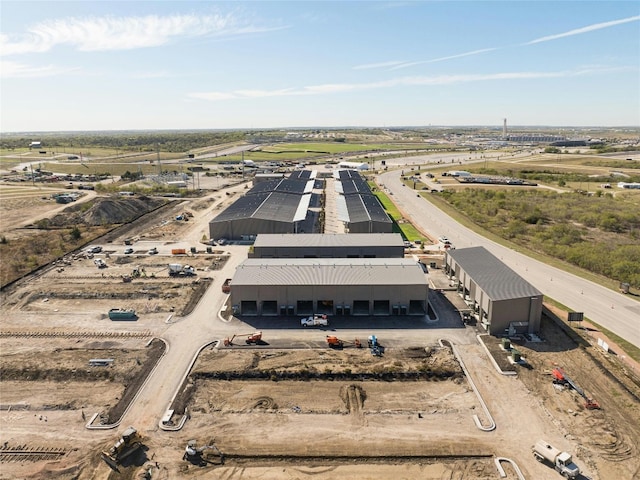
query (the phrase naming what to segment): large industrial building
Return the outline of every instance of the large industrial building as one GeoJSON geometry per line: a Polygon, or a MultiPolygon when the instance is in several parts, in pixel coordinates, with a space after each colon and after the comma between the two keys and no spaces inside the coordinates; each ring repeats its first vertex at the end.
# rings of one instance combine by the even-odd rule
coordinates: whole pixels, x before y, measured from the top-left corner
{"type": "Polygon", "coordinates": [[[423,270],[414,259],[396,258],[313,258],[280,259],[252,258],[239,265],[233,278],[230,299],[235,314],[247,316],[307,315],[318,314],[355,316],[426,315],[428,287],[423,270]]]}
{"type": "Polygon", "coordinates": [[[393,229],[393,223],[376,196],[372,194],[366,181],[356,170],[339,170],[335,173],[336,178],[335,187],[339,195],[336,200],[338,218],[345,224],[347,233],[391,233],[393,229]]]}
{"type": "Polygon", "coordinates": [[[452,284],[475,313],[481,325],[492,335],[535,333],[539,331],[542,312],[543,294],[502,262],[482,246],[447,251],[445,255],[445,270],[452,284]]]}
{"type": "Polygon", "coordinates": [[[258,235],[249,254],[249,258],[404,258],[404,242],[402,236],[396,233],[370,234],[363,234],[354,233],[350,234],[264,234],[258,235]]]}
{"type": "MultiPolygon", "coordinates": [[[[290,174],[288,178],[272,179],[262,179],[254,182],[254,187],[209,222],[210,239],[253,240],[259,234],[269,233],[275,234],[312,233],[319,231],[317,222],[319,210],[327,207],[320,205],[322,190],[325,185],[324,180],[317,178],[317,170],[296,170],[290,174]],[[318,207],[313,210],[309,207],[318,207]]],[[[349,170],[340,170],[335,173],[335,192],[324,192],[335,197],[335,212],[330,212],[344,224],[345,231],[349,233],[392,233],[393,223],[377,198],[371,192],[367,183],[358,172],[349,170]]]]}
{"type": "Polygon", "coordinates": [[[252,239],[259,233],[296,233],[304,229],[301,226],[308,216],[314,179],[302,180],[281,179],[256,183],[253,188],[209,222],[210,239],[218,239],[223,238],[235,240],[252,239]]]}

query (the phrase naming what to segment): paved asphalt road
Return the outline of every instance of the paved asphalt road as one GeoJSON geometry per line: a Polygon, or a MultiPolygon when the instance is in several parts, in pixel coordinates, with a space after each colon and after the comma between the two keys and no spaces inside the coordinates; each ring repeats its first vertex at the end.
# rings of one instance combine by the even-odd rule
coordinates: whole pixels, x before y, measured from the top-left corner
{"type": "Polygon", "coordinates": [[[422,230],[435,238],[442,235],[447,236],[457,248],[476,246],[483,246],[546,295],[577,312],[584,312],[585,316],[640,348],[640,303],[631,297],[608,289],[559,269],[537,261],[515,251],[495,243],[475,233],[451,218],[422,197],[418,197],[415,191],[403,185],[398,170],[380,175],[380,180],[393,194],[392,199],[410,220],[422,230]]]}

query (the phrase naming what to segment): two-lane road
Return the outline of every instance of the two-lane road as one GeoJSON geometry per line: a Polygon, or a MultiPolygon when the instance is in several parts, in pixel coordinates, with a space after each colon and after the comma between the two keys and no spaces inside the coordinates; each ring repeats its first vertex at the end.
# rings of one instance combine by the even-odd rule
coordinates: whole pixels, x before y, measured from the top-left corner
{"type": "Polygon", "coordinates": [[[640,303],[631,298],[564,271],[531,258],[487,239],[460,224],[426,200],[416,195],[416,191],[402,185],[399,171],[393,171],[381,175],[380,180],[393,194],[392,199],[410,220],[421,229],[435,238],[441,235],[447,236],[457,248],[476,246],[483,246],[546,295],[578,312],[584,312],[585,316],[640,348],[640,303]]]}

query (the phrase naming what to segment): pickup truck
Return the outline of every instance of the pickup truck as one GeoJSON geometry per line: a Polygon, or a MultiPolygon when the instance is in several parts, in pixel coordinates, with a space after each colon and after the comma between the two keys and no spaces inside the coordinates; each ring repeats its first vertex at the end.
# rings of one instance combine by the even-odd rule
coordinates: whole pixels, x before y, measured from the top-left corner
{"type": "Polygon", "coordinates": [[[306,317],[301,319],[301,326],[305,327],[314,326],[328,326],[328,320],[326,315],[313,315],[315,316],[306,317]]]}
{"type": "Polygon", "coordinates": [[[227,278],[224,282],[222,286],[222,292],[226,294],[230,293],[231,289],[231,283],[232,279],[231,278],[227,278]]]}

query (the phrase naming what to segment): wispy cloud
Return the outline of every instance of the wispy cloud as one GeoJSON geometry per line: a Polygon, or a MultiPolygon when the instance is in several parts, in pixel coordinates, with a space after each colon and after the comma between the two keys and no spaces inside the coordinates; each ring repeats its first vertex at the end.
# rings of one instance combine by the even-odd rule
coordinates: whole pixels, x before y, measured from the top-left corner
{"type": "Polygon", "coordinates": [[[329,94],[408,86],[433,86],[492,81],[544,79],[572,77],[606,73],[625,69],[591,68],[582,69],[552,72],[508,72],[488,74],[446,75],[400,77],[379,82],[359,83],[325,84],[306,86],[298,88],[288,88],[273,90],[238,90],[226,92],[196,92],[188,94],[190,98],[214,101],[234,99],[252,99],[270,97],[295,96],[329,94]]]}
{"type": "Polygon", "coordinates": [[[399,65],[405,64],[407,62],[399,61],[388,61],[384,62],[359,65],[352,67],[354,70],[375,69],[380,68],[393,67],[399,65]]]}
{"type": "Polygon", "coordinates": [[[0,70],[2,78],[26,78],[45,77],[70,73],[78,71],[78,68],[63,68],[50,65],[40,65],[34,66],[6,60],[0,60],[0,70]]]}
{"type": "MultiPolygon", "coordinates": [[[[488,48],[475,50],[459,54],[447,56],[426,60],[421,60],[409,62],[393,61],[381,62],[355,66],[352,68],[356,70],[363,69],[386,68],[390,70],[396,70],[415,66],[419,65],[435,63],[464,57],[477,55],[498,50],[505,47],[488,48]]],[[[583,34],[594,31],[640,20],[640,15],[627,18],[595,24],[566,32],[542,37],[527,42],[519,45],[530,45],[554,40],[566,37],[583,34]]]]}
{"type": "Polygon", "coordinates": [[[427,64],[439,62],[464,57],[477,55],[497,50],[497,48],[486,48],[449,56],[441,57],[433,59],[420,61],[408,62],[402,63],[391,67],[390,70],[395,70],[409,67],[422,64],[427,64]]]}
{"type": "Polygon", "coordinates": [[[443,57],[433,59],[408,62],[404,61],[389,61],[367,64],[359,65],[352,67],[355,70],[387,68],[390,70],[394,70],[406,68],[417,65],[434,63],[459,58],[481,54],[496,50],[498,48],[486,48],[443,57]]]}
{"type": "Polygon", "coordinates": [[[108,16],[104,17],[70,18],[46,21],[30,27],[24,34],[11,36],[4,34],[0,35],[0,52],[4,55],[47,52],[57,46],[65,45],[74,47],[78,50],[87,52],[94,51],[127,50],[160,46],[182,37],[223,36],[243,35],[280,29],[285,27],[262,27],[251,24],[231,14],[221,15],[203,15],[188,14],[184,15],[162,16],[153,15],[122,17],[108,16]]]}
{"type": "Polygon", "coordinates": [[[628,18],[595,24],[588,26],[568,31],[563,33],[546,36],[525,43],[524,45],[528,45],[550,41],[558,39],[582,34],[619,25],[640,20],[640,16],[627,17],[628,18]]]}

